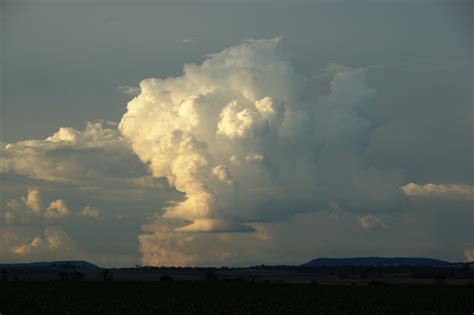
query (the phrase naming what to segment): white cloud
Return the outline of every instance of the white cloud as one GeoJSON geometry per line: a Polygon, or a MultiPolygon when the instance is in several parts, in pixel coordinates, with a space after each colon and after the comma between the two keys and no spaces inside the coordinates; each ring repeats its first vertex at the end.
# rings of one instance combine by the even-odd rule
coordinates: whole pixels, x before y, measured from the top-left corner
{"type": "Polygon", "coordinates": [[[105,251],[97,252],[87,251],[80,247],[65,231],[61,226],[55,225],[51,225],[43,227],[35,226],[4,226],[0,225],[0,259],[4,262],[52,261],[57,260],[85,260],[103,266],[131,266],[138,263],[137,259],[134,254],[126,255],[105,251]]]}
{"type": "Polygon", "coordinates": [[[100,210],[93,208],[89,206],[87,206],[85,207],[79,211],[79,216],[86,218],[97,219],[103,218],[100,210]]]}
{"type": "Polygon", "coordinates": [[[257,115],[257,110],[250,108],[246,108],[242,106],[236,101],[231,101],[222,111],[220,115],[220,121],[218,126],[217,133],[226,136],[231,139],[247,137],[253,137],[255,133],[255,129],[259,119],[257,115]]]}
{"type": "Polygon", "coordinates": [[[35,237],[29,242],[11,248],[11,252],[16,255],[29,259],[33,259],[37,257],[44,257],[49,256],[65,258],[66,257],[76,256],[76,249],[74,243],[64,231],[61,227],[55,226],[45,227],[43,234],[35,237]]]}
{"type": "Polygon", "coordinates": [[[336,73],[331,84],[331,94],[320,98],[316,104],[308,104],[300,95],[304,79],[293,71],[291,64],[287,61],[280,45],[281,38],[269,40],[249,40],[213,55],[201,65],[185,65],[183,77],[144,80],[140,83],[141,93],[129,103],[119,127],[124,136],[131,141],[135,153],[149,165],[153,176],[167,178],[170,185],[187,194],[186,200],[166,209],[165,216],[189,220],[218,217],[222,218],[237,215],[250,220],[266,200],[261,196],[240,196],[246,191],[255,191],[255,187],[265,187],[272,191],[286,191],[290,200],[279,206],[288,206],[291,202],[300,203],[302,198],[313,199],[315,191],[326,192],[334,199],[344,198],[343,202],[359,207],[366,203],[382,204],[398,196],[397,188],[400,175],[395,172],[387,172],[366,166],[359,144],[369,137],[370,123],[360,112],[375,97],[375,91],[367,86],[366,71],[359,69],[336,73]],[[226,168],[238,185],[240,189],[214,184],[211,177],[217,173],[223,175],[226,168]],[[237,199],[247,199],[244,213],[232,202],[237,199]],[[263,162],[243,164],[236,173],[232,170],[242,160],[263,162]],[[316,187],[325,181],[326,186],[316,187]]]}
{"type": "MultiPolygon", "coordinates": [[[[38,188],[29,188],[26,195],[18,200],[14,199],[8,200],[5,204],[0,206],[0,227],[2,223],[10,225],[24,225],[28,226],[49,225],[55,223],[70,223],[69,218],[73,215],[81,217],[85,219],[100,220],[112,220],[123,219],[123,216],[119,215],[108,214],[103,211],[90,206],[86,206],[74,211],[69,208],[63,199],[58,199],[51,201],[47,207],[43,205],[43,198],[38,188]]],[[[156,188],[156,186],[151,187],[156,188]]]]}
{"type": "Polygon", "coordinates": [[[11,249],[16,246],[21,242],[26,241],[30,235],[24,230],[12,227],[8,227],[0,225],[0,257],[4,259],[11,254],[11,249]]]}
{"type": "Polygon", "coordinates": [[[65,200],[59,199],[58,200],[52,201],[46,211],[44,215],[48,218],[53,218],[69,216],[70,212],[69,208],[66,205],[64,201],[65,200]]]}
{"type": "MultiPolygon", "coordinates": [[[[0,143],[0,176],[7,179],[9,184],[2,188],[3,199],[0,205],[0,230],[7,228],[11,229],[12,239],[8,246],[18,246],[31,243],[40,234],[32,235],[23,231],[32,231],[53,224],[61,224],[64,228],[80,229],[88,221],[101,221],[111,227],[107,233],[120,233],[116,222],[120,220],[129,227],[138,224],[149,210],[161,209],[167,200],[180,198],[180,194],[170,189],[164,180],[150,176],[146,167],[133,152],[128,142],[120,134],[115,123],[102,121],[95,123],[87,123],[84,129],[61,128],[50,136],[40,140],[28,140],[8,144],[0,143]],[[97,213],[94,204],[100,204],[104,210],[97,213]],[[19,197],[25,189],[29,189],[23,198],[19,197]],[[85,207],[84,201],[89,202],[89,208],[85,207]]],[[[135,244],[132,240],[126,245],[118,245],[109,240],[102,240],[109,251],[98,255],[84,251],[82,259],[95,259],[113,266],[117,260],[138,263],[138,259],[135,244]],[[124,257],[117,254],[117,248],[127,247],[130,254],[124,257]]],[[[10,250],[0,251],[0,259],[14,261],[19,260],[18,256],[12,256],[10,250]]],[[[91,232],[97,237],[101,237],[100,224],[91,223],[91,232]]],[[[50,259],[47,254],[37,258],[50,259]]]]}
{"type": "Polygon", "coordinates": [[[388,228],[388,227],[384,222],[380,216],[375,215],[371,214],[366,215],[358,217],[358,222],[361,227],[368,230],[371,229],[384,229],[388,228]]]}
{"type": "Polygon", "coordinates": [[[232,183],[233,179],[233,177],[231,173],[227,167],[220,165],[216,165],[213,170],[213,174],[222,182],[228,183],[228,184],[232,183]]]}
{"type": "Polygon", "coordinates": [[[22,198],[23,201],[27,207],[37,214],[43,212],[44,207],[41,198],[39,190],[36,188],[29,188],[27,194],[27,196],[22,198]]]}
{"type": "Polygon", "coordinates": [[[248,155],[244,158],[248,161],[263,161],[264,159],[264,155],[262,154],[257,153],[253,153],[253,154],[248,155]]]}
{"type": "Polygon", "coordinates": [[[26,196],[22,197],[20,201],[13,199],[6,202],[3,212],[3,220],[7,223],[11,224],[15,223],[30,224],[35,224],[45,222],[51,222],[55,220],[68,217],[70,215],[70,211],[64,200],[58,199],[50,202],[47,208],[44,206],[41,194],[38,188],[29,188],[27,192],[26,196]]]}
{"type": "Polygon", "coordinates": [[[229,162],[235,166],[238,167],[241,165],[241,161],[240,160],[236,155],[232,155],[229,159],[229,162]]]}
{"type": "Polygon", "coordinates": [[[474,186],[461,184],[434,184],[430,183],[423,185],[419,185],[414,183],[410,183],[401,187],[404,194],[410,197],[440,198],[450,198],[457,199],[474,200],[474,186]]]}
{"type": "MultiPolygon", "coordinates": [[[[180,238],[198,231],[241,231],[247,222],[266,221],[291,216],[300,211],[315,210],[333,201],[348,209],[387,208],[400,198],[400,187],[403,179],[400,171],[379,169],[371,165],[363,153],[373,127],[370,118],[364,114],[374,103],[376,91],[367,85],[367,70],[334,67],[329,95],[320,97],[314,102],[307,101],[303,95],[304,86],[308,80],[294,72],[281,45],[281,37],[269,40],[248,40],[237,46],[228,48],[219,53],[210,55],[201,65],[191,64],[184,66],[184,75],[175,78],[143,80],[140,84],[140,94],[130,101],[119,125],[119,129],[143,162],[147,163],[153,176],[166,178],[169,184],[187,195],[184,200],[171,205],[164,210],[164,218],[181,220],[189,225],[179,227],[180,238]],[[231,180],[234,185],[222,185],[231,180]]],[[[146,230],[155,236],[140,235],[141,243],[157,236],[150,229],[146,230]]],[[[160,243],[166,243],[166,235],[160,235],[160,243]]]]}
{"type": "MultiPolygon", "coordinates": [[[[87,123],[83,130],[78,130],[71,128],[63,127],[51,136],[43,140],[27,140],[9,144],[5,144],[0,147],[0,173],[12,174],[38,180],[88,187],[98,186],[108,189],[122,185],[128,189],[139,185],[138,180],[147,175],[145,168],[134,154],[126,140],[121,136],[113,123],[104,121],[95,123],[87,123]]],[[[36,202],[32,198],[31,202],[36,202]]]]}
{"type": "Polygon", "coordinates": [[[141,261],[146,265],[181,266],[191,266],[195,265],[208,266],[219,266],[231,264],[240,264],[244,263],[252,256],[253,261],[257,261],[268,253],[270,247],[271,237],[264,227],[259,224],[255,224],[256,233],[201,233],[179,230],[180,225],[168,219],[159,218],[152,223],[144,226],[144,233],[139,236],[139,249],[143,256],[141,261]]]}
{"type": "Polygon", "coordinates": [[[191,44],[196,42],[196,40],[194,39],[188,38],[184,38],[186,39],[182,39],[178,41],[178,43],[183,44],[191,44]]]}
{"type": "Polygon", "coordinates": [[[465,249],[464,252],[464,254],[466,261],[470,262],[474,261],[474,249],[465,249]]]}

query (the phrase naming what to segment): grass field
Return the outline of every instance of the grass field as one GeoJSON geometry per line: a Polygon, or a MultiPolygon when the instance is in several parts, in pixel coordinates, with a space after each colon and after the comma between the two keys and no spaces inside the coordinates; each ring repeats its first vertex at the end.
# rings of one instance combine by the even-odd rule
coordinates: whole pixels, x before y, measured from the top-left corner
{"type": "Polygon", "coordinates": [[[466,286],[446,285],[392,285],[384,286],[287,284],[208,282],[178,282],[170,283],[148,282],[73,282],[69,281],[45,282],[17,282],[13,281],[0,283],[0,315],[19,314],[467,314],[471,315],[474,311],[474,289],[466,286]]]}

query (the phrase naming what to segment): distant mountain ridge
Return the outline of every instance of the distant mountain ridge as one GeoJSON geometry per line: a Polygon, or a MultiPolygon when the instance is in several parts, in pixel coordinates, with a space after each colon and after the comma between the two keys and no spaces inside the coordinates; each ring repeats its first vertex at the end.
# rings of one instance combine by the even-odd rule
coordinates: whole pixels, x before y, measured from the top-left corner
{"type": "MultiPolygon", "coordinates": [[[[441,260],[429,258],[397,257],[390,258],[382,257],[355,257],[353,258],[317,258],[295,267],[301,267],[305,268],[310,267],[325,267],[362,266],[436,266],[445,266],[452,265],[453,263],[441,260]]],[[[84,261],[60,261],[42,262],[20,263],[0,263],[0,268],[7,268],[56,269],[100,269],[100,267],[94,264],[84,261]]],[[[292,267],[284,265],[277,266],[272,267],[292,267]]]]}
{"type": "Polygon", "coordinates": [[[390,258],[378,257],[357,257],[353,258],[320,258],[314,259],[299,266],[301,267],[311,267],[334,266],[363,266],[386,265],[424,266],[443,266],[451,264],[450,262],[429,258],[421,258],[399,257],[390,258]]]}
{"type": "Polygon", "coordinates": [[[50,269],[59,268],[64,268],[87,269],[98,269],[99,267],[93,264],[86,261],[53,261],[51,262],[43,262],[21,263],[12,263],[0,264],[0,268],[4,267],[13,268],[52,268],[50,269]]]}

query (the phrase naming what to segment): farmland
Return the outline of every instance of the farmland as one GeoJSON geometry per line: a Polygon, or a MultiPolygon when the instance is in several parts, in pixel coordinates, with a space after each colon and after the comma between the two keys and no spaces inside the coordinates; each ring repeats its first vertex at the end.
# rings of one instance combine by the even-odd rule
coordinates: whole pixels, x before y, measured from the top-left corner
{"type": "Polygon", "coordinates": [[[131,282],[113,281],[5,281],[0,283],[0,311],[1,315],[16,314],[187,314],[357,314],[472,314],[474,310],[474,287],[467,285],[426,285],[410,284],[388,285],[354,285],[299,284],[235,281],[205,281],[153,282],[135,281],[131,282]]]}

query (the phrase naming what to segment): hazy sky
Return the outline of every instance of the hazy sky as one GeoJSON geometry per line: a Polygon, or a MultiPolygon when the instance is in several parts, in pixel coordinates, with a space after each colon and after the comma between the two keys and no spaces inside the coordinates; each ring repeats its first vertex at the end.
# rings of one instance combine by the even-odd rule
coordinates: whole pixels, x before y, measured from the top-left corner
{"type": "Polygon", "coordinates": [[[209,265],[302,263],[315,257],[374,256],[426,256],[456,261],[474,258],[473,87],[473,5],[468,1],[387,1],[213,2],[42,1],[1,1],[1,38],[0,261],[20,261],[81,258],[103,265],[164,264],[209,265]]]}

